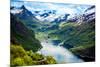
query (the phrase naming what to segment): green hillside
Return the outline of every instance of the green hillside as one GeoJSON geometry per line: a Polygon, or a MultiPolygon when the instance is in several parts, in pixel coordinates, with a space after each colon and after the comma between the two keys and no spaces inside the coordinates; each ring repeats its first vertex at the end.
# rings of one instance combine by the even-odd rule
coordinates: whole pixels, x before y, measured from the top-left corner
{"type": "Polygon", "coordinates": [[[60,45],[68,49],[74,53],[75,54],[87,61],[91,61],[95,59],[95,51],[94,53],[95,49],[95,25],[94,21],[89,22],[85,23],[86,22],[80,23],[69,23],[71,22],[67,23],[63,23],[59,25],[59,30],[58,30],[55,32],[50,33],[49,36],[54,39],[55,38],[59,39],[57,40],[61,40],[61,41],[60,45]],[[87,59],[88,57],[89,59],[90,60],[87,59]]]}
{"type": "Polygon", "coordinates": [[[27,66],[34,65],[40,65],[44,64],[42,65],[47,64],[56,64],[56,61],[52,58],[54,57],[48,56],[44,56],[40,54],[36,53],[35,54],[32,50],[28,51],[24,50],[24,49],[21,45],[11,44],[11,59],[10,57],[11,61],[10,63],[12,67],[19,66],[25,66],[29,65],[27,66]]]}
{"type": "Polygon", "coordinates": [[[19,66],[35,65],[46,64],[56,64],[56,63],[55,59],[51,56],[43,56],[42,54],[36,53],[36,52],[42,48],[41,44],[40,43],[35,37],[34,31],[27,28],[22,22],[23,21],[18,20],[16,17],[11,14],[11,45],[10,49],[11,47],[10,53],[11,51],[11,55],[10,58],[11,56],[10,60],[11,58],[10,64],[12,67],[19,66]]]}
{"type": "Polygon", "coordinates": [[[40,43],[35,37],[34,31],[31,30],[26,27],[22,22],[12,15],[11,16],[11,43],[12,43],[16,44],[14,43],[21,44],[24,48],[26,50],[32,50],[34,52],[42,48],[41,44],[40,43]]]}

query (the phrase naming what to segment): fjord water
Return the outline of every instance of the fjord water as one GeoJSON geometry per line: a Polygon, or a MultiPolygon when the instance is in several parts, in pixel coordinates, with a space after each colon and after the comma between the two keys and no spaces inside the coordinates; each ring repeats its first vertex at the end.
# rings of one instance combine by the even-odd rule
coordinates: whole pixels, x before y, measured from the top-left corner
{"type": "Polygon", "coordinates": [[[43,40],[45,41],[41,41],[41,43],[43,47],[38,53],[40,53],[46,56],[50,56],[54,57],[58,64],[59,63],[73,63],[84,62],[84,61],[76,56],[67,49],[63,48],[65,47],[57,46],[53,45],[53,42],[50,40],[43,40]]]}

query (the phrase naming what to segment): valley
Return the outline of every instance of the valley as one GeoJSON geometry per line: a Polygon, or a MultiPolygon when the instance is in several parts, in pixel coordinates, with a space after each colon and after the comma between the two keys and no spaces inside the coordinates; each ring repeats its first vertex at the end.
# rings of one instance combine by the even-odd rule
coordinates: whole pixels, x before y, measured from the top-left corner
{"type": "MultiPolygon", "coordinates": [[[[95,6],[93,5],[77,5],[76,9],[75,6],[67,4],[67,8],[65,7],[64,6],[66,5],[60,4],[62,5],[58,4],[54,3],[56,4],[52,4],[53,5],[61,7],[63,6],[63,7],[61,11],[60,7],[59,9],[49,8],[45,6],[48,4],[42,5],[40,5],[46,7],[47,9],[36,7],[36,8],[38,9],[34,9],[35,7],[30,7],[33,8],[29,10],[28,6],[24,4],[24,5],[22,4],[19,8],[19,5],[12,5],[11,8],[11,39],[12,49],[14,49],[15,50],[14,48],[17,47],[22,49],[22,54],[24,50],[24,55],[22,55],[20,56],[20,51],[16,49],[16,51],[16,53],[13,52],[12,55],[12,62],[13,60],[12,65],[19,65],[19,63],[17,63],[17,60],[19,61],[19,57],[21,61],[22,60],[25,60],[22,65],[26,64],[27,65],[33,65],[45,64],[49,64],[68,63],[74,63],[95,61],[95,10],[95,6]],[[31,62],[30,64],[29,63],[28,59],[22,58],[25,56],[29,56],[27,57],[30,58],[31,62]],[[18,53],[19,55],[15,56],[18,51],[18,53]],[[18,59],[16,60],[16,56],[18,59]],[[62,12],[62,10],[63,10],[65,11],[62,12]],[[80,6],[80,10],[79,8],[80,6]],[[15,59],[16,61],[15,63],[15,59]]],[[[19,1],[18,3],[20,3],[19,1]]],[[[29,1],[28,3],[30,3],[29,1]]],[[[50,4],[52,3],[48,3],[50,4]]]]}

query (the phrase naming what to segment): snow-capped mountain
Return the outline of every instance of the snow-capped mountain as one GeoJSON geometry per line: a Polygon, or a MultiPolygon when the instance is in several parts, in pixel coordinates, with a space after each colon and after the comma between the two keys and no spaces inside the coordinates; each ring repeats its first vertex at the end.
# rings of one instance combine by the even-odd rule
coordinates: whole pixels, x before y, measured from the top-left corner
{"type": "MultiPolygon", "coordinates": [[[[39,11],[39,13],[34,13],[37,19],[38,19],[43,22],[50,22],[54,20],[54,19],[58,17],[58,15],[56,15],[56,11],[54,10],[42,10],[44,11],[39,11]]],[[[36,10],[35,12],[37,12],[36,10]]]]}
{"type": "Polygon", "coordinates": [[[69,16],[69,14],[59,15],[53,14],[49,14],[44,17],[43,15],[41,18],[41,15],[36,16],[36,18],[43,22],[59,22],[57,23],[61,22],[66,21],[68,16],[69,16]]]}
{"type": "Polygon", "coordinates": [[[24,5],[22,6],[19,8],[14,8],[14,6],[11,10],[11,14],[12,12],[13,14],[18,16],[19,18],[24,19],[22,20],[29,18],[27,19],[32,19],[36,21],[47,22],[54,22],[58,23],[63,22],[80,22],[87,21],[87,22],[94,19],[95,17],[95,6],[92,6],[88,8],[84,11],[84,13],[77,15],[78,14],[74,15],[72,16],[74,17],[71,17],[70,16],[72,15],[67,13],[63,14],[57,14],[57,11],[55,10],[39,10],[41,11],[37,10],[39,11],[35,10],[32,12],[27,9],[26,8],[24,5]],[[70,17],[69,19],[68,17],[69,17],[70,17]]]}
{"type": "Polygon", "coordinates": [[[36,16],[36,18],[43,22],[59,22],[57,23],[61,22],[66,21],[68,16],[71,14],[60,14],[62,15],[56,14],[56,11],[54,10],[42,10],[44,11],[40,11],[36,16]]]}
{"type": "Polygon", "coordinates": [[[15,7],[11,8],[11,14],[12,14],[25,24],[27,26],[31,28],[34,28],[39,27],[40,23],[40,21],[33,15],[35,14],[31,14],[33,13],[27,9],[23,4],[21,7],[17,8],[15,7]]]}
{"type": "Polygon", "coordinates": [[[95,18],[95,6],[92,6],[88,8],[84,11],[84,13],[79,15],[75,15],[74,17],[68,19],[68,22],[79,22],[77,23],[85,22],[89,22],[94,20],[95,18]]]}
{"type": "Polygon", "coordinates": [[[66,22],[69,15],[70,17],[70,14],[66,14],[59,16],[60,17],[53,19],[55,20],[51,22],[61,23],[59,22],[64,22],[65,21],[66,22]]]}
{"type": "Polygon", "coordinates": [[[20,8],[16,8],[16,7],[11,10],[11,13],[17,16],[22,19],[33,18],[34,16],[30,11],[26,9],[24,5],[23,4],[20,8]]]}
{"type": "Polygon", "coordinates": [[[11,11],[9,11],[13,14],[17,14],[23,11],[23,9],[15,8],[16,7],[11,7],[11,11]]]}
{"type": "Polygon", "coordinates": [[[31,17],[31,16],[37,19],[42,22],[59,22],[66,21],[68,16],[69,16],[69,14],[65,14],[59,15],[55,13],[58,11],[54,10],[49,10],[35,11],[31,12],[27,9],[26,8],[24,5],[22,7],[18,8],[13,7],[11,10],[11,13],[20,17],[21,18],[26,19],[27,17],[31,17]]]}
{"type": "Polygon", "coordinates": [[[95,6],[92,6],[88,8],[84,13],[84,18],[85,16],[84,20],[88,22],[94,20],[95,20],[95,6]]]}
{"type": "Polygon", "coordinates": [[[35,14],[31,14],[33,13],[27,9],[26,8],[23,4],[22,6],[18,8],[14,7],[11,9],[11,13],[17,16],[19,19],[24,20],[30,20],[28,21],[32,20],[37,21],[38,19],[33,15],[35,14]]]}

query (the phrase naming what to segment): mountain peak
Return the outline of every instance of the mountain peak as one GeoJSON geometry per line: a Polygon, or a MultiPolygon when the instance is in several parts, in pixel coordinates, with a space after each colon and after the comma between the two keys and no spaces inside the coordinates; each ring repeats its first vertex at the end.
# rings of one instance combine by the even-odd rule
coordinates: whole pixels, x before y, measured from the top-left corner
{"type": "Polygon", "coordinates": [[[95,8],[95,5],[92,6],[85,10],[86,13],[87,11],[95,8]]]}
{"type": "Polygon", "coordinates": [[[21,9],[26,9],[24,5],[23,6],[22,4],[21,9]]]}

